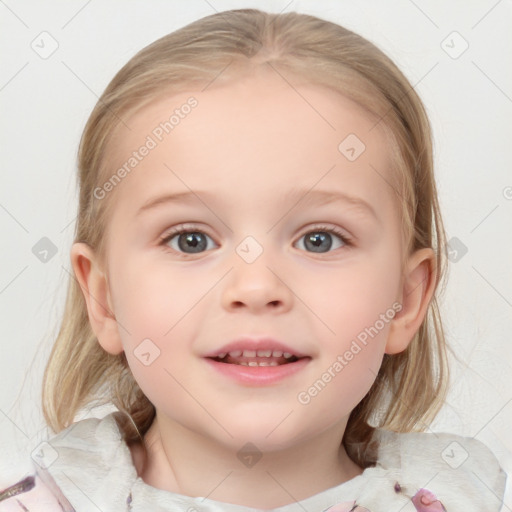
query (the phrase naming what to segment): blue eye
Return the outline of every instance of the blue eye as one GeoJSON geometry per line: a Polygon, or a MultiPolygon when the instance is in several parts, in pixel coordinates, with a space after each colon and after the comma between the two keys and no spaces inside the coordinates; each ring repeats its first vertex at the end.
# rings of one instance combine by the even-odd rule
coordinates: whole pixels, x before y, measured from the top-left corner
{"type": "Polygon", "coordinates": [[[208,246],[208,239],[213,240],[207,235],[201,231],[181,229],[177,229],[166,236],[160,241],[160,245],[167,245],[171,242],[170,246],[174,251],[189,254],[194,254],[199,253],[212,248],[208,246]]]}
{"type": "Polygon", "coordinates": [[[301,249],[309,250],[307,252],[324,253],[345,246],[349,246],[350,242],[347,236],[337,230],[338,229],[320,227],[316,229],[309,231],[300,238],[299,241],[304,240],[301,249]]]}
{"type": "MultiPolygon", "coordinates": [[[[159,245],[169,247],[176,253],[183,255],[189,255],[201,253],[217,246],[210,236],[202,231],[191,228],[187,229],[182,226],[163,236],[159,241],[159,245]]],[[[345,234],[334,228],[321,226],[310,230],[300,237],[297,244],[299,249],[315,253],[326,253],[339,248],[352,246],[351,239],[345,234]]]]}

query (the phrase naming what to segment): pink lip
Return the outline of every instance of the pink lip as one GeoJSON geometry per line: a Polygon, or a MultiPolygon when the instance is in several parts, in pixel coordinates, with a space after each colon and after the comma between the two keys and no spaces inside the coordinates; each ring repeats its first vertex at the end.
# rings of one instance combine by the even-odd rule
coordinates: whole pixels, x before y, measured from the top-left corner
{"type": "Polygon", "coordinates": [[[312,358],[306,354],[281,342],[271,338],[264,338],[244,337],[228,343],[220,348],[213,351],[204,356],[207,363],[214,369],[222,374],[237,381],[242,384],[256,386],[270,385],[275,383],[298,372],[307,365],[312,358]],[[222,362],[215,359],[221,354],[239,350],[237,351],[242,351],[247,350],[251,351],[266,350],[279,351],[292,354],[297,359],[293,362],[290,362],[276,366],[247,366],[222,362]]]}
{"type": "Polygon", "coordinates": [[[270,338],[253,338],[245,337],[231,342],[223,346],[219,349],[214,350],[203,357],[212,358],[218,357],[219,354],[226,353],[238,350],[252,350],[250,351],[267,350],[280,351],[289,353],[299,358],[308,357],[308,355],[299,351],[295,348],[290,347],[285,344],[270,338]]]}
{"type": "Polygon", "coordinates": [[[234,364],[228,364],[216,361],[215,359],[207,358],[205,360],[211,367],[222,374],[239,382],[239,383],[254,386],[261,386],[274,384],[285,378],[297,373],[302,369],[310,362],[311,358],[305,357],[292,363],[283,364],[278,366],[246,366],[234,364]]]}

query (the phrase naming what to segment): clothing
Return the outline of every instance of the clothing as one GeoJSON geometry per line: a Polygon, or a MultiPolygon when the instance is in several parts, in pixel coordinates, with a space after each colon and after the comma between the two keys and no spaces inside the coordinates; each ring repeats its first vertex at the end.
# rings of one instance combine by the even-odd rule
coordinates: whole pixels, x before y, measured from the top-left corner
{"type": "MultiPolygon", "coordinates": [[[[500,512],[505,488],[506,476],[492,452],[478,440],[444,433],[398,433],[377,429],[376,434],[379,441],[378,461],[375,467],[367,468],[353,479],[303,500],[273,509],[276,512],[339,512],[357,511],[384,512],[396,511],[405,512],[500,512]],[[363,508],[354,508],[356,504],[363,508]]],[[[70,509],[61,503],[53,508],[24,508],[15,501],[24,502],[24,493],[0,502],[0,512],[49,512],[53,511],[80,512],[165,512],[174,511],[201,512],[255,512],[259,509],[215,501],[206,497],[190,497],[152,487],[137,476],[129,448],[122,438],[112,413],[101,419],[92,418],[79,421],[44,444],[41,464],[34,463],[38,470],[37,476],[44,478],[46,486],[52,486],[52,480],[74,508],[70,509]]],[[[37,478],[35,488],[25,496],[38,492],[37,478]]]]}

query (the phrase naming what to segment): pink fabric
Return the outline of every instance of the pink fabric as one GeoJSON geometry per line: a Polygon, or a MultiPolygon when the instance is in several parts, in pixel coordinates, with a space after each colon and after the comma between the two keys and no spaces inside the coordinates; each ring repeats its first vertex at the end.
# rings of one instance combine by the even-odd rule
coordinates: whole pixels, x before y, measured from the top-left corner
{"type": "MultiPolygon", "coordinates": [[[[418,512],[447,512],[446,508],[443,505],[432,492],[427,489],[422,488],[410,499],[418,512]]],[[[337,504],[329,508],[324,512],[371,512],[370,510],[364,507],[357,505],[355,501],[354,501],[337,504]]],[[[401,488],[399,484],[395,484],[395,492],[401,492],[401,488]]]]}
{"type": "Polygon", "coordinates": [[[443,505],[436,497],[433,493],[426,489],[420,489],[415,495],[412,499],[413,504],[418,512],[447,512],[443,505]]]}
{"type": "MultiPolygon", "coordinates": [[[[75,512],[74,510],[56,487],[55,482],[47,480],[50,475],[44,475],[46,483],[42,481],[39,474],[33,475],[34,483],[33,488],[6,499],[0,500],[0,512],[75,512]]],[[[19,482],[8,489],[17,489],[19,482]]]]}

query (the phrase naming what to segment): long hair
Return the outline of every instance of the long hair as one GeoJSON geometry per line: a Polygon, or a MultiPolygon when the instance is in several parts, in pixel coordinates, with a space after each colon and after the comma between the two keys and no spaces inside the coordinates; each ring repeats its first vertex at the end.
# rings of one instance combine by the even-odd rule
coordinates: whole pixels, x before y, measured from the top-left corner
{"type": "MultiPolygon", "coordinates": [[[[446,239],[441,217],[434,177],[431,130],[424,107],[414,89],[396,65],[370,41],[338,25],[309,15],[294,13],[272,14],[253,9],[242,9],[222,12],[200,19],[154,42],[137,53],[112,79],[88,119],[79,147],[79,206],[74,242],[85,242],[94,249],[100,261],[104,261],[108,221],[116,194],[115,190],[99,201],[93,191],[109,178],[109,144],[123,128],[123,121],[152,101],[170,94],[205,86],[214,80],[225,81],[236,79],[246,70],[269,64],[292,83],[299,82],[327,86],[355,102],[375,117],[387,136],[393,163],[393,186],[400,205],[402,232],[405,242],[405,253],[430,246],[435,250],[436,290],[423,323],[406,350],[394,355],[385,354],[374,384],[350,415],[343,440],[348,455],[362,468],[375,464],[375,452],[372,437],[376,427],[402,432],[424,429],[438,412],[444,400],[447,384],[446,347],[437,299],[446,263],[446,239]]],[[[85,300],[77,280],[70,276],[62,324],[44,374],[43,393],[43,411],[48,424],[56,433],[71,424],[79,411],[93,404],[112,403],[124,414],[117,419],[127,443],[139,441],[149,428],[155,416],[155,408],[141,390],[131,374],[124,353],[115,356],[103,351],[89,324],[85,300]]]]}

